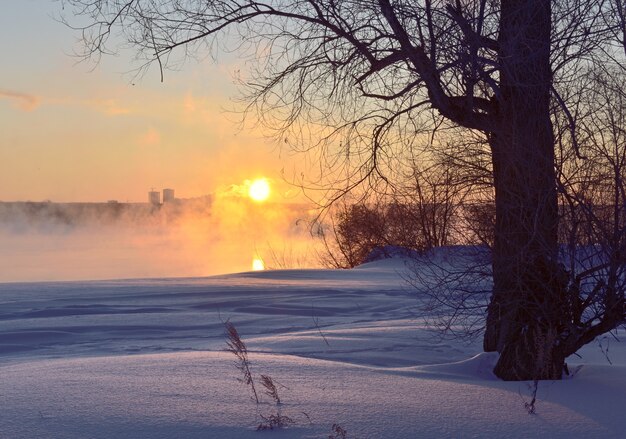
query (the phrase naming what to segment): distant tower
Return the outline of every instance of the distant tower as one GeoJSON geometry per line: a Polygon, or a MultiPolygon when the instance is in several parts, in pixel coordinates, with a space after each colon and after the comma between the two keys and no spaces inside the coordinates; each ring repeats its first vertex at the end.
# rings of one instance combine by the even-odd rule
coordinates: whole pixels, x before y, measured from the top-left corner
{"type": "Polygon", "coordinates": [[[161,192],[152,190],[148,193],[149,197],[149,203],[153,205],[160,205],[160,193],[161,192]]]}
{"type": "Polygon", "coordinates": [[[163,203],[166,203],[175,201],[175,196],[174,189],[172,189],[166,188],[168,189],[163,189],[163,203]]]}

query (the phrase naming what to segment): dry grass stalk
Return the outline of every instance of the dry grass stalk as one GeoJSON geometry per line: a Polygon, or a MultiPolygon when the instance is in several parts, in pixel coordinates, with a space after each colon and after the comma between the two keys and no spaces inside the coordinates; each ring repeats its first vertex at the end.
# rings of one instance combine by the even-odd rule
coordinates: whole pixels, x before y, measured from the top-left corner
{"type": "Polygon", "coordinates": [[[265,391],[264,393],[269,396],[274,400],[277,405],[281,405],[281,402],[276,385],[271,377],[266,375],[261,374],[261,385],[264,387],[265,391]]]}
{"type": "Polygon", "coordinates": [[[251,387],[255,401],[258,405],[259,400],[250,369],[250,362],[248,358],[248,353],[246,345],[240,337],[236,328],[230,321],[226,321],[225,326],[228,338],[226,351],[233,353],[238,358],[234,365],[243,373],[243,379],[238,380],[251,387]]]}
{"type": "Polygon", "coordinates": [[[526,411],[527,409],[528,414],[532,415],[536,414],[536,405],[539,380],[535,379],[530,387],[531,391],[531,401],[529,402],[525,402],[524,404],[526,411]]]}

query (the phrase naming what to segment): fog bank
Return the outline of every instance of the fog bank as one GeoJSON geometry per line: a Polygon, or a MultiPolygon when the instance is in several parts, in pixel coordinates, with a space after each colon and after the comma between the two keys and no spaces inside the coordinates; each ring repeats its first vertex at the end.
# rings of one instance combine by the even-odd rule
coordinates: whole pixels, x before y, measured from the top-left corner
{"type": "Polygon", "coordinates": [[[204,197],[153,206],[145,203],[0,203],[0,282],[59,280],[73,280],[203,276],[251,270],[253,259],[262,259],[266,267],[279,268],[318,266],[314,243],[309,233],[309,220],[314,215],[304,204],[256,203],[242,197],[204,197]]]}

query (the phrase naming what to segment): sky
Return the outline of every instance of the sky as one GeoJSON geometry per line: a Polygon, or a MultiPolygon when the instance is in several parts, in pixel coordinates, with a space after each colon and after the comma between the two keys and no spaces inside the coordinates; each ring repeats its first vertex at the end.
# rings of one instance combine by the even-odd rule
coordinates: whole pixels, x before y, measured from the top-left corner
{"type": "Polygon", "coordinates": [[[233,74],[240,67],[236,58],[187,62],[180,70],[166,72],[163,84],[156,68],[140,78],[133,77],[133,51],[103,58],[99,64],[80,62],[73,54],[77,49],[77,33],[56,20],[61,12],[61,3],[53,0],[0,0],[0,53],[4,54],[0,78],[0,201],[36,201],[75,202],[116,200],[121,201],[146,202],[149,189],[175,188],[177,197],[186,198],[227,191],[257,177],[268,177],[273,185],[273,197],[290,199],[297,190],[282,182],[281,171],[287,166],[273,142],[253,130],[241,128],[234,98],[238,94],[233,74]]]}

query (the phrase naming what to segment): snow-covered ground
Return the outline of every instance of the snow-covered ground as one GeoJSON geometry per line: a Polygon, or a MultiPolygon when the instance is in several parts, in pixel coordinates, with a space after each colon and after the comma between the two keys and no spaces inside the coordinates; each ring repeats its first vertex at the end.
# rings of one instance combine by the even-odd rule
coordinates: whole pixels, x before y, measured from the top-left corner
{"type": "Polygon", "coordinates": [[[0,283],[0,438],[328,438],[335,423],[347,431],[347,438],[626,438],[626,349],[612,338],[603,340],[603,351],[595,342],[567,362],[578,371],[571,379],[540,383],[535,415],[529,415],[523,405],[531,399],[530,383],[504,383],[490,374],[496,357],[480,353],[480,340],[469,344],[441,337],[426,326],[419,306],[424,296],[404,281],[405,261],[398,259],[370,263],[353,270],[289,270],[246,273],[206,278],[162,279],[55,283],[0,283]],[[264,394],[259,405],[254,403],[230,352],[225,352],[224,321],[234,323],[251,352],[251,370],[260,392],[259,375],[269,375],[277,382],[282,404],[277,406],[264,394]],[[255,429],[264,416],[280,413],[296,421],[286,429],[259,432],[255,429]]]}

